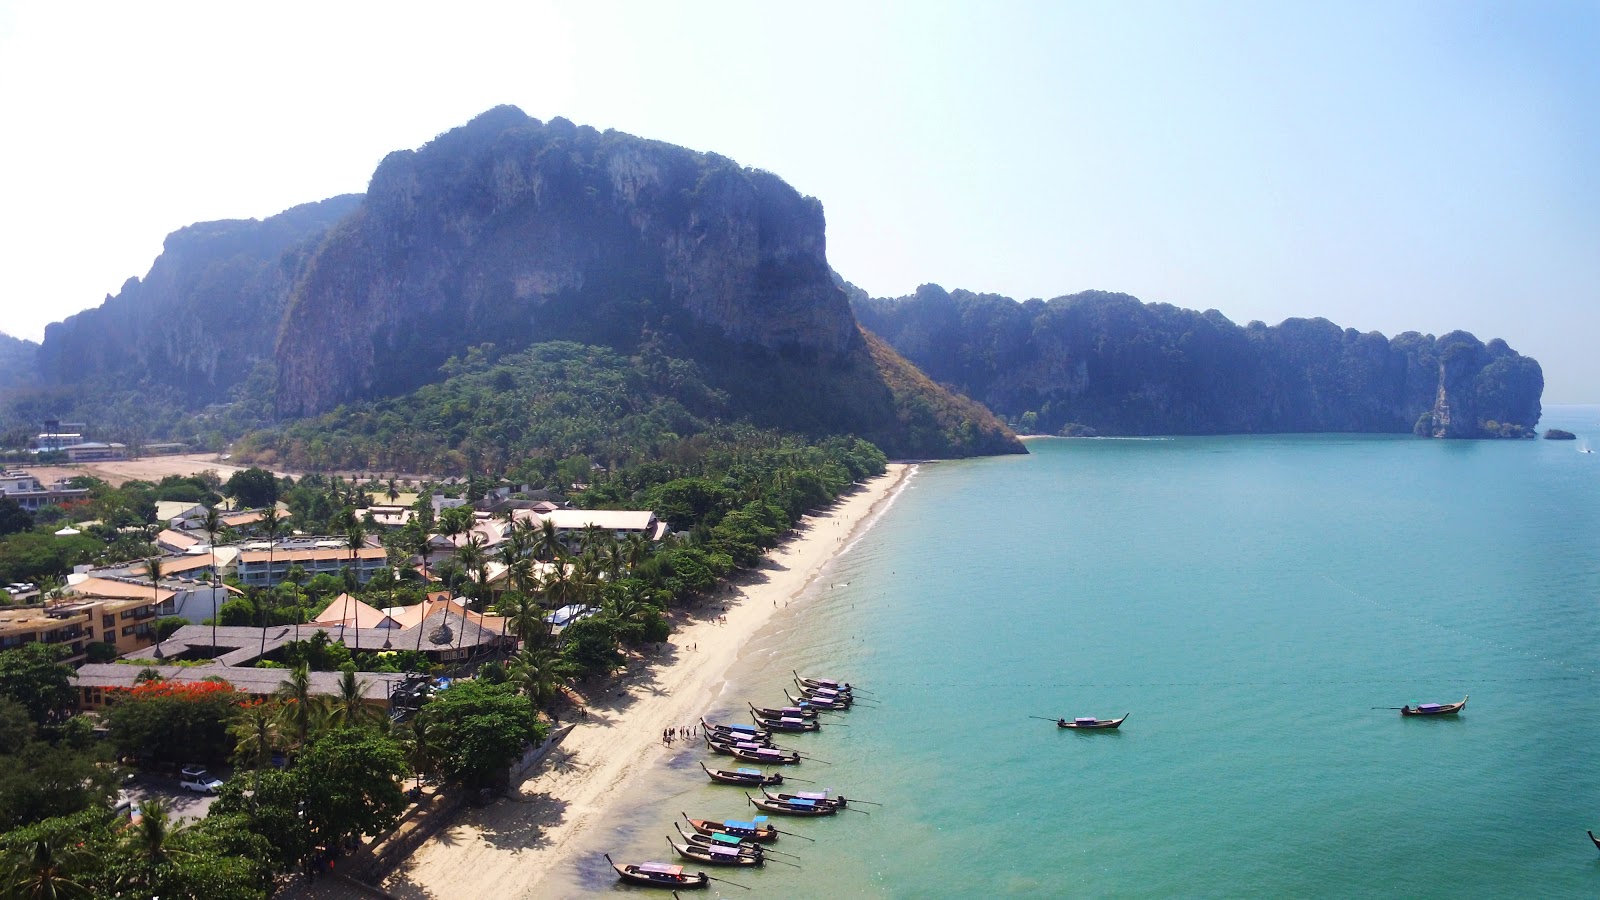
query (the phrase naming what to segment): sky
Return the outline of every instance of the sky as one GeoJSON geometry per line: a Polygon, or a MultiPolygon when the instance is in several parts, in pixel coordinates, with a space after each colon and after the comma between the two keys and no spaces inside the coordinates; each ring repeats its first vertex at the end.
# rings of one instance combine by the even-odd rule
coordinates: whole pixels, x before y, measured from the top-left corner
{"type": "Polygon", "coordinates": [[[386,152],[416,146],[498,104],[714,152],[774,173],[825,204],[831,265],[874,296],[903,296],[924,282],[1027,299],[1101,288],[1194,309],[1216,308],[1238,323],[1318,316],[1367,332],[1472,330],[1541,360],[1548,403],[1600,401],[1600,3],[1586,2],[1064,2],[566,3],[0,3],[0,331],[37,341],[47,324],[94,305],[149,268],[167,233],[198,220],[265,217],[297,204],[362,189],[386,152]]]}

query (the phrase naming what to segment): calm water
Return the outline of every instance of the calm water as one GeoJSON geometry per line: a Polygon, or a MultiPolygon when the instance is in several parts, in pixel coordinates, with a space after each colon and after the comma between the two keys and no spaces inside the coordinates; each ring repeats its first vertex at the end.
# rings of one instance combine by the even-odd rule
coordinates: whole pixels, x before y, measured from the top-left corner
{"type": "MultiPolygon", "coordinates": [[[[831,819],[777,823],[818,840],[783,839],[778,848],[803,855],[804,868],[718,874],[756,889],[721,888],[721,896],[826,897],[1307,897],[1551,897],[1600,895],[1600,857],[1583,832],[1600,823],[1600,455],[1576,452],[1586,442],[1448,443],[1385,437],[1298,436],[1034,442],[1031,456],[924,466],[868,535],[745,656],[722,702],[778,705],[791,667],[868,686],[881,703],[838,719],[850,725],[788,742],[835,764],[806,763],[791,773],[885,805],[831,819]],[[1073,733],[1028,716],[1118,715],[1133,713],[1121,732],[1073,733]],[[1414,720],[1382,707],[1456,700],[1472,695],[1460,719],[1414,720]]],[[[599,839],[618,857],[665,859],[663,836],[679,809],[704,817],[749,816],[739,788],[709,786],[695,763],[708,755],[685,750],[653,776],[636,812],[599,839]]],[[[1544,421],[1600,443],[1600,407],[1552,408],[1544,421]]],[[[575,876],[588,889],[609,889],[609,871],[600,860],[575,876]]]]}

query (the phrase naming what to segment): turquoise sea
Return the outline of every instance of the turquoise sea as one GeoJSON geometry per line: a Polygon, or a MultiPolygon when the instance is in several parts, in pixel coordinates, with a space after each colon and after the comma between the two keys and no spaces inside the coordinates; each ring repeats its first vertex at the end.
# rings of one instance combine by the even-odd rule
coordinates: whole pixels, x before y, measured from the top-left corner
{"type": "MultiPolygon", "coordinates": [[[[778,706],[791,669],[852,680],[878,700],[835,719],[849,725],[787,742],[834,764],[806,763],[790,773],[883,805],[825,820],[779,820],[779,826],[817,839],[783,838],[777,848],[801,855],[804,867],[715,873],[754,890],[722,886],[712,895],[759,897],[1589,897],[1600,895],[1600,856],[1584,832],[1600,825],[1600,458],[1578,450],[1600,442],[1600,407],[1555,407],[1541,424],[1578,432],[1580,442],[1435,442],[1404,437],[1302,436],[1036,441],[1029,456],[925,465],[813,592],[774,623],[741,662],[721,702],[726,719],[746,700],[778,706]],[[1132,713],[1120,732],[1066,732],[1031,716],[1117,716],[1132,713]],[[1406,720],[1390,707],[1470,696],[1458,719],[1406,720]]],[[[740,789],[708,784],[696,764],[706,752],[685,750],[653,774],[633,813],[597,838],[618,858],[666,859],[664,838],[679,810],[707,818],[749,817],[740,789]]],[[[598,855],[575,879],[587,890],[624,892],[598,855]]]]}

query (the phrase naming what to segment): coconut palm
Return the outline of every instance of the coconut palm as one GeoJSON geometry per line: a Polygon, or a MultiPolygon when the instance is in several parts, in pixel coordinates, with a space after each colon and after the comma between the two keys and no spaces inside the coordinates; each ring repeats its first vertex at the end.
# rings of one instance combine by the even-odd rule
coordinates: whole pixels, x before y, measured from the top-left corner
{"type": "Polygon", "coordinates": [[[330,700],[327,711],[328,723],[333,727],[358,727],[376,719],[378,711],[365,700],[364,693],[370,682],[366,680],[358,679],[354,667],[347,667],[341,674],[337,694],[330,700]]]}
{"type": "Polygon", "coordinates": [[[177,857],[193,855],[181,848],[182,839],[188,829],[186,825],[174,821],[167,807],[167,801],[160,798],[149,798],[142,803],[140,809],[140,820],[137,825],[125,832],[124,843],[125,849],[140,862],[152,868],[177,857]]]}
{"type": "Polygon", "coordinates": [[[309,668],[306,664],[300,664],[291,669],[288,677],[279,684],[276,694],[282,702],[279,708],[283,723],[292,733],[295,747],[303,748],[307,742],[311,732],[319,723],[321,711],[319,699],[311,695],[309,668]]]}
{"type": "Polygon", "coordinates": [[[276,539],[280,532],[282,525],[281,515],[276,506],[269,506],[263,510],[260,526],[268,542],[268,566],[266,580],[267,584],[261,593],[256,596],[261,608],[261,633],[260,656],[265,656],[266,630],[268,626],[267,617],[267,610],[270,600],[270,591],[272,586],[273,558],[276,539]]]}
{"type": "Polygon", "coordinates": [[[525,646],[530,646],[547,635],[548,624],[545,620],[545,612],[531,595],[514,591],[502,596],[496,608],[496,613],[507,620],[508,625],[525,646]]]}
{"type": "Polygon", "coordinates": [[[436,730],[433,726],[432,717],[419,712],[410,721],[410,725],[401,732],[400,737],[402,748],[406,755],[408,764],[412,766],[417,779],[417,789],[421,789],[423,776],[431,773],[439,752],[436,730]]]}
{"type": "Polygon", "coordinates": [[[460,567],[473,581],[476,587],[473,596],[481,598],[488,579],[487,567],[488,559],[481,536],[475,533],[470,535],[457,552],[455,559],[460,567]]]}
{"type": "Polygon", "coordinates": [[[35,840],[15,848],[7,857],[3,896],[20,900],[68,900],[93,896],[91,890],[77,879],[77,874],[91,861],[86,851],[71,846],[59,847],[44,840],[35,840]]]}
{"type": "Polygon", "coordinates": [[[206,506],[206,512],[200,523],[201,529],[207,534],[211,556],[213,610],[212,621],[212,647],[214,653],[217,646],[217,629],[220,616],[220,604],[215,602],[216,591],[223,581],[217,566],[216,548],[218,536],[226,526],[216,506],[206,506]]]}
{"type": "Polygon", "coordinates": [[[558,681],[556,670],[558,657],[546,647],[527,647],[514,656],[508,668],[508,681],[516,686],[519,691],[528,696],[535,708],[542,708],[555,698],[558,681]]]}
{"type": "Polygon", "coordinates": [[[229,734],[235,739],[234,758],[240,765],[248,765],[259,777],[259,771],[269,765],[273,754],[282,744],[282,732],[278,721],[280,709],[265,702],[255,702],[245,706],[238,721],[229,727],[229,734]]]}
{"type": "Polygon", "coordinates": [[[567,555],[567,550],[555,525],[554,521],[550,519],[541,519],[539,525],[533,535],[533,541],[531,549],[538,558],[550,561],[557,561],[567,555]]]}

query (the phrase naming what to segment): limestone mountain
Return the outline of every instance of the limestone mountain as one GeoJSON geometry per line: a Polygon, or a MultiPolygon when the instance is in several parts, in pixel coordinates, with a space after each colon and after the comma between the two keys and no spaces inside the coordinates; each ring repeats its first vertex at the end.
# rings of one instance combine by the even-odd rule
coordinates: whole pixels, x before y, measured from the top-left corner
{"type": "Polygon", "coordinates": [[[955,387],[999,413],[1047,433],[1069,430],[1131,435],[1282,432],[1411,432],[1442,437],[1527,436],[1539,419],[1543,377],[1539,364],[1496,339],[1486,344],[1460,330],[1438,337],[1409,332],[1392,337],[1341,328],[1324,319],[1291,319],[1271,328],[1257,321],[1241,328],[1216,311],[1198,312],[1099,291],[1018,303],[1010,298],[925,285],[910,297],[877,300],[850,286],[857,318],[936,380],[955,387]]]}
{"type": "Polygon", "coordinates": [[[292,418],[325,412],[343,403],[401,395],[440,378],[439,366],[469,348],[491,343],[503,353],[558,339],[605,346],[630,354],[647,347],[701,364],[712,386],[727,393],[735,415],[812,434],[857,433],[895,454],[941,456],[1020,451],[1015,438],[985,410],[931,383],[889,349],[863,335],[826,262],[823,208],[770,173],[739,166],[726,158],[555,119],[545,124],[512,107],[499,107],[417,149],[392,153],[377,167],[360,207],[330,232],[311,257],[286,312],[276,346],[279,414],[292,418]]]}
{"type": "Polygon", "coordinates": [[[270,360],[286,303],[304,262],[327,228],[354,210],[359,197],[348,195],[299,206],[262,220],[228,220],[197,223],[171,233],[145,278],[130,278],[115,296],[107,296],[101,305],[48,326],[36,359],[43,383],[117,389],[139,386],[168,390],[193,407],[221,401],[264,360],[270,360]]]}
{"type": "Polygon", "coordinates": [[[31,385],[37,377],[36,367],[39,345],[31,341],[21,339],[0,332],[0,392],[19,387],[31,385]]]}

